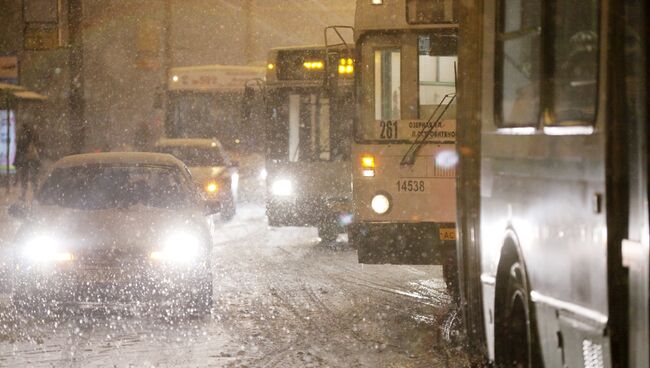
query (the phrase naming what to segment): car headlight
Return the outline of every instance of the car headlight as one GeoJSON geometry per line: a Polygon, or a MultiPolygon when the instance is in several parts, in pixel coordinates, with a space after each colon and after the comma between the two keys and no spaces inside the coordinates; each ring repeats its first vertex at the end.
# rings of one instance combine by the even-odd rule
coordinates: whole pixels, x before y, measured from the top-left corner
{"type": "Polygon", "coordinates": [[[197,259],[200,252],[200,242],[198,237],[191,233],[187,232],[177,232],[169,234],[163,241],[162,245],[159,249],[150,253],[150,258],[154,260],[160,260],[178,263],[186,263],[197,259]]]}
{"type": "Polygon", "coordinates": [[[50,236],[37,236],[30,239],[25,243],[25,247],[23,249],[23,257],[32,262],[39,263],[72,261],[74,258],[74,254],[62,248],[59,241],[55,238],[50,236]]]}
{"type": "Polygon", "coordinates": [[[289,196],[293,194],[293,185],[291,181],[287,179],[277,179],[279,180],[274,181],[272,185],[271,190],[272,194],[278,196],[289,196]]]}
{"type": "Polygon", "coordinates": [[[387,195],[381,194],[377,194],[372,198],[371,203],[371,208],[378,214],[383,214],[387,213],[391,206],[391,202],[387,195]]]}

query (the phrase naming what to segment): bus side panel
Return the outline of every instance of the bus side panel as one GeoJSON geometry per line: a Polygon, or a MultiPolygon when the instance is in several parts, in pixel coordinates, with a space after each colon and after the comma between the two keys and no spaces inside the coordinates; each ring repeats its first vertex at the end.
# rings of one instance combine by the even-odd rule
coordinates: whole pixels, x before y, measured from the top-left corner
{"type": "Polygon", "coordinates": [[[494,89],[495,1],[486,1],[482,59],[483,64],[481,162],[480,242],[481,246],[484,317],[490,358],[495,359],[495,344],[499,344],[499,337],[492,322],[505,302],[496,298],[504,286],[499,284],[498,268],[504,254],[520,257],[526,270],[535,305],[537,330],[545,367],[563,367],[563,359],[577,361],[583,359],[583,349],[571,350],[569,346],[579,346],[583,340],[593,343],[594,351],[601,351],[600,358],[605,362],[609,353],[608,341],[602,339],[606,326],[608,312],[607,293],[607,237],[605,212],[593,207],[605,194],[605,167],[604,113],[600,116],[595,135],[548,137],[539,129],[531,135],[519,135],[497,130],[494,124],[494,89]],[[558,347],[562,343],[567,356],[558,347]]]}

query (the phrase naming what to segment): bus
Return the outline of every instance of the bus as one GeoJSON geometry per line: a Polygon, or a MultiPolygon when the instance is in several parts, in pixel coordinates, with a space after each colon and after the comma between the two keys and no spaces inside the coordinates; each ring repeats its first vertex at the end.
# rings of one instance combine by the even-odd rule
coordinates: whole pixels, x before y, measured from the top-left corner
{"type": "Polygon", "coordinates": [[[450,0],[441,1],[407,0],[361,0],[356,2],[355,37],[357,53],[357,107],[352,148],[353,207],[354,219],[348,236],[358,249],[358,262],[372,264],[442,264],[446,276],[450,276],[455,266],[456,174],[455,166],[457,161],[455,145],[456,115],[455,90],[458,28],[455,2],[450,0]]]}
{"type": "Polygon", "coordinates": [[[478,356],[500,367],[649,367],[649,290],[648,131],[648,2],[640,0],[565,0],[543,1],[466,0],[459,10],[460,23],[458,148],[460,153],[458,187],[458,251],[461,298],[468,341],[478,356]]]}
{"type": "Polygon", "coordinates": [[[251,96],[262,96],[254,88],[256,80],[263,84],[265,73],[265,67],[225,65],[208,65],[204,66],[177,67],[170,68],[168,72],[166,113],[165,124],[165,135],[169,138],[217,138],[227,150],[241,150],[245,152],[261,151],[264,144],[255,128],[261,128],[262,110],[263,103],[260,98],[251,99],[251,96]],[[250,104],[253,100],[257,101],[258,111],[249,112],[256,107],[250,104]],[[247,111],[249,116],[243,116],[247,111]]]}
{"type": "Polygon", "coordinates": [[[266,103],[267,107],[266,130],[267,149],[266,153],[267,195],[266,212],[270,226],[317,226],[319,236],[323,242],[333,242],[344,229],[350,215],[351,188],[350,177],[350,141],[354,108],[354,70],[353,49],[342,42],[334,45],[274,48],[269,53],[266,80],[266,103]]]}

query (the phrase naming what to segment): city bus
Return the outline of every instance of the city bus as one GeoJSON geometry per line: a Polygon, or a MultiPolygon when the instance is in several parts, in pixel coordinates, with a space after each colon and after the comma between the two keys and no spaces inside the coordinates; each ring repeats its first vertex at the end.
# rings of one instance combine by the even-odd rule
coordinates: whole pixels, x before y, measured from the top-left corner
{"type": "Polygon", "coordinates": [[[459,10],[460,23],[458,147],[460,153],[458,187],[458,247],[461,299],[467,336],[473,351],[497,367],[649,367],[649,298],[648,125],[648,1],[636,0],[569,0],[541,1],[467,0],[459,10]]]}
{"type": "MultiPolygon", "coordinates": [[[[227,150],[241,150],[245,152],[261,151],[264,143],[260,137],[262,106],[260,102],[258,113],[247,111],[256,107],[247,105],[252,90],[249,86],[254,85],[253,81],[264,81],[265,67],[225,65],[208,65],[203,66],[178,67],[170,68],[168,72],[166,113],[165,124],[165,135],[169,138],[217,138],[227,150]]],[[[253,93],[257,96],[261,93],[253,93]]]]}
{"type": "Polygon", "coordinates": [[[455,90],[458,28],[455,1],[391,0],[361,0],[356,2],[355,37],[357,53],[357,107],[352,148],[353,204],[353,222],[348,236],[358,249],[359,263],[414,264],[442,264],[446,276],[451,276],[455,265],[456,175],[455,167],[457,160],[455,145],[456,115],[456,99],[455,90]]]}
{"type": "Polygon", "coordinates": [[[273,48],[269,53],[266,80],[266,145],[267,195],[266,212],[270,226],[317,226],[319,236],[323,242],[334,242],[349,222],[351,201],[350,142],[354,109],[354,64],[352,48],[343,42],[335,45],[273,48]]]}

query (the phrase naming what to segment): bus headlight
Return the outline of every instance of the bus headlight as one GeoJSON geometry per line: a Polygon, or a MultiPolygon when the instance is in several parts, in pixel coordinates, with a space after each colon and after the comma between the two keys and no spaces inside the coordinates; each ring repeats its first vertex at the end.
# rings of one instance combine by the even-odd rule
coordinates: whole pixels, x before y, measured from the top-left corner
{"type": "Polygon", "coordinates": [[[391,206],[391,202],[387,195],[381,194],[377,194],[372,198],[371,203],[371,208],[378,214],[384,214],[388,212],[391,206]]]}
{"type": "Polygon", "coordinates": [[[275,181],[274,181],[271,188],[271,192],[273,195],[280,196],[289,196],[293,194],[293,185],[291,181],[287,179],[279,179],[275,181]]]}

